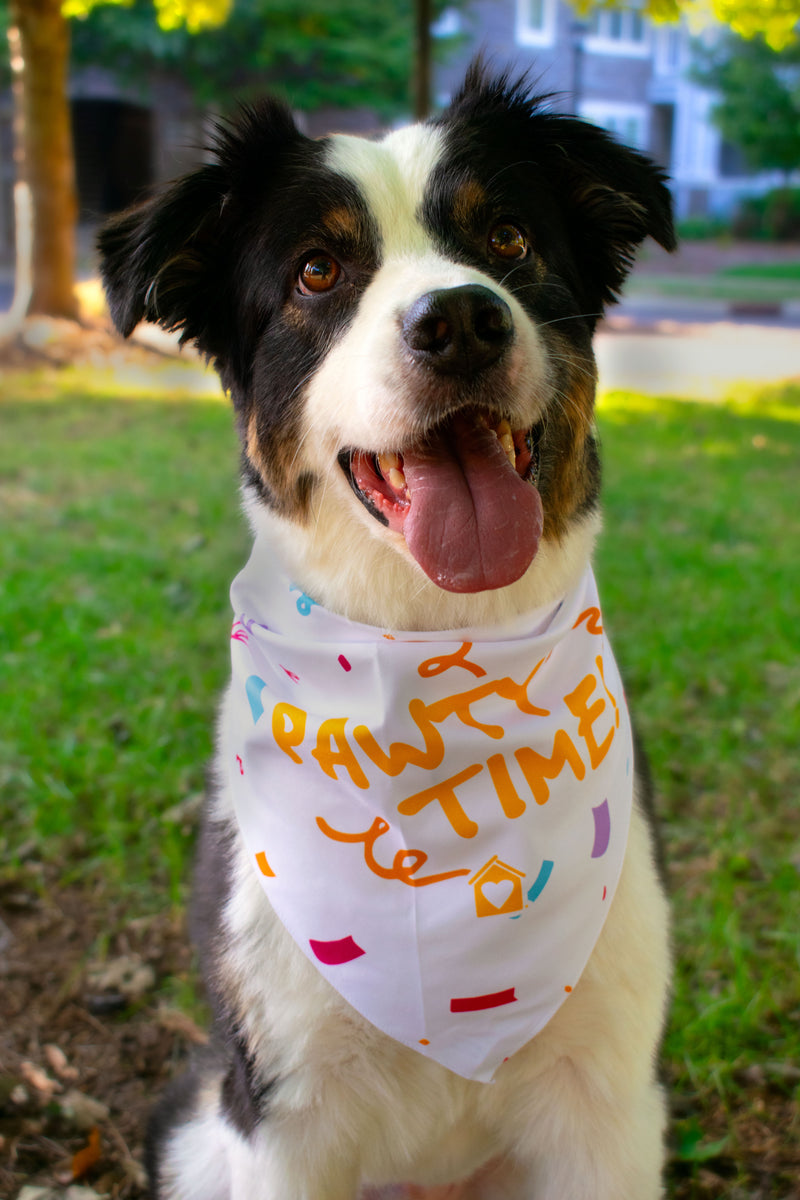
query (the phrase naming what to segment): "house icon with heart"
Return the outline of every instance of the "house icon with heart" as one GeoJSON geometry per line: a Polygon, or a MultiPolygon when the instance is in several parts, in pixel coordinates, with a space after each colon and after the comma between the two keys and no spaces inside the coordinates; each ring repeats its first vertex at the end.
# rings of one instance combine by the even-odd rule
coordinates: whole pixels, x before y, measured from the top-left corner
{"type": "Polygon", "coordinates": [[[486,863],[468,881],[474,888],[476,915],[480,917],[518,913],[523,909],[523,898],[522,883],[525,873],[504,863],[495,855],[486,863]]]}

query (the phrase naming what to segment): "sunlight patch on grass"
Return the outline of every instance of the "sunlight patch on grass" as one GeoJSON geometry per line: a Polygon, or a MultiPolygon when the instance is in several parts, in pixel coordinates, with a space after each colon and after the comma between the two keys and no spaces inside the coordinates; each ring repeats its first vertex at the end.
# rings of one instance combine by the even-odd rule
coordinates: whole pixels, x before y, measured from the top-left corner
{"type": "Polygon", "coordinates": [[[23,372],[15,372],[2,381],[0,392],[0,410],[4,415],[8,412],[7,405],[37,403],[55,405],[71,399],[94,399],[108,403],[123,400],[131,402],[147,399],[171,403],[194,401],[200,399],[228,403],[215,372],[194,357],[180,358],[164,357],[163,361],[154,363],[150,356],[141,362],[131,361],[123,351],[118,364],[98,368],[90,366],[71,366],[55,372],[50,368],[45,367],[23,372]]]}
{"type": "Polygon", "coordinates": [[[734,303],[777,303],[800,300],[800,274],[761,271],[756,274],[728,270],[711,275],[705,274],[694,275],[649,273],[645,268],[632,274],[625,287],[625,296],[648,296],[681,298],[695,300],[719,300],[734,303]]]}
{"type": "Polygon", "coordinates": [[[800,261],[782,261],[769,263],[737,264],[719,269],[715,274],[719,276],[750,278],[783,279],[800,280],[800,261]]]}

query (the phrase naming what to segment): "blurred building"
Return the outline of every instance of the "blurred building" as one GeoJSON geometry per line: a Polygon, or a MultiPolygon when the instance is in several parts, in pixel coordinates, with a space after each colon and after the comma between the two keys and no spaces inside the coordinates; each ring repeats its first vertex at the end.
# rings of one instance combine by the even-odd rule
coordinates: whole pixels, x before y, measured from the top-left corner
{"type": "MultiPolygon", "coordinates": [[[[74,72],[69,89],[80,221],[87,234],[81,244],[91,244],[89,233],[106,215],[127,206],[146,195],[153,185],[191,168],[199,159],[205,138],[207,117],[193,105],[189,91],[179,82],[168,78],[150,79],[140,92],[122,84],[113,72],[100,66],[74,72]]],[[[13,188],[14,176],[11,95],[0,92],[0,263],[13,259],[13,188]]]]}
{"type": "MultiPolygon", "coordinates": [[[[679,220],[695,217],[729,217],[742,197],[782,183],[781,173],[750,173],[736,148],[724,142],[710,118],[715,96],[691,80],[694,39],[686,23],[655,25],[632,7],[597,11],[581,21],[566,0],[477,0],[468,11],[447,10],[433,32],[463,37],[458,53],[436,72],[437,104],[444,105],[474,53],[481,49],[492,63],[530,68],[542,92],[553,93],[553,107],[581,116],[610,130],[618,139],[650,154],[669,172],[679,220]]],[[[714,38],[717,32],[712,28],[704,36],[714,38]]]]}
{"type": "MultiPolygon", "coordinates": [[[[597,11],[583,22],[564,0],[473,0],[465,10],[447,9],[433,28],[434,38],[457,37],[457,49],[434,71],[435,104],[443,106],[457,86],[470,59],[480,49],[497,65],[531,69],[542,91],[553,93],[553,107],[576,113],[612,131],[621,140],[651,154],[670,174],[679,219],[711,216],[728,217],[741,197],[781,183],[780,174],[748,173],[737,150],[724,142],[709,118],[714,96],[690,80],[693,44],[687,25],[654,25],[633,8],[597,11]]],[[[188,90],[174,79],[150,79],[141,93],[128,90],[103,63],[72,75],[71,100],[81,221],[88,227],[146,193],[154,183],[173,177],[199,160],[207,116],[193,107],[188,90]]],[[[0,93],[0,260],[9,260],[13,252],[11,96],[0,93]]],[[[375,120],[365,113],[325,113],[306,115],[300,125],[314,136],[328,128],[373,132],[375,120]]]]}

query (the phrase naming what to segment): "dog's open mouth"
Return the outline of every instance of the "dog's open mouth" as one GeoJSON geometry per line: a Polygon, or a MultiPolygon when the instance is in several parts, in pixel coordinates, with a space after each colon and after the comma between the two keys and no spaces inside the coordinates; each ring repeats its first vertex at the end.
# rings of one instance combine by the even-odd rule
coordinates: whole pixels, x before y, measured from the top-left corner
{"type": "Polygon", "coordinates": [[[400,450],[377,454],[361,450],[343,450],[338,459],[358,498],[375,518],[404,535],[409,550],[427,576],[445,591],[471,593],[506,586],[522,577],[536,554],[543,527],[542,503],[536,484],[538,473],[538,428],[514,431],[506,419],[495,420],[479,412],[459,413],[424,438],[400,450]]]}

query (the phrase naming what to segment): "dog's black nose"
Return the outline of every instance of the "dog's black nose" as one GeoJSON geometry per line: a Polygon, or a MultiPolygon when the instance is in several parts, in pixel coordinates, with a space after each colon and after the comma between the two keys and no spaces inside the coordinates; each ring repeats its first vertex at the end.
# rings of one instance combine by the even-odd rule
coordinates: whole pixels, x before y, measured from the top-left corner
{"type": "Polygon", "coordinates": [[[458,287],[433,291],[420,296],[406,312],[402,325],[402,336],[415,360],[444,374],[473,375],[498,360],[513,337],[513,320],[511,310],[504,300],[487,287],[471,284],[458,287]]]}

